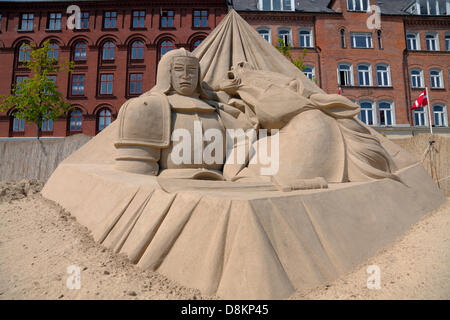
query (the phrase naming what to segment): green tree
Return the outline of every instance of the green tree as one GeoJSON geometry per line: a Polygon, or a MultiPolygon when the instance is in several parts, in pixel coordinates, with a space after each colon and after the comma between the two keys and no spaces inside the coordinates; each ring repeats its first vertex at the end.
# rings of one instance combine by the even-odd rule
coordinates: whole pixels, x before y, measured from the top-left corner
{"type": "Polygon", "coordinates": [[[68,110],[70,104],[65,101],[52,77],[61,70],[68,72],[73,70],[73,62],[58,63],[57,59],[51,55],[50,41],[46,40],[41,48],[33,44],[31,46],[26,45],[25,49],[29,52],[29,58],[24,64],[31,72],[30,77],[23,82],[13,85],[12,93],[8,95],[4,95],[0,97],[0,111],[6,111],[13,108],[15,117],[37,125],[37,139],[41,137],[42,124],[44,120],[50,120],[54,121],[68,110]]]}
{"type": "MultiPolygon", "coordinates": [[[[306,48],[303,49],[301,56],[300,56],[296,59],[295,60],[292,56],[291,50],[294,48],[289,44],[285,44],[284,40],[282,38],[278,38],[278,42],[276,46],[276,47],[279,51],[281,53],[293,63],[297,68],[303,72],[305,70],[306,66],[303,62],[307,52],[306,48]]],[[[313,81],[315,82],[316,81],[315,77],[313,77],[313,81]]]]}

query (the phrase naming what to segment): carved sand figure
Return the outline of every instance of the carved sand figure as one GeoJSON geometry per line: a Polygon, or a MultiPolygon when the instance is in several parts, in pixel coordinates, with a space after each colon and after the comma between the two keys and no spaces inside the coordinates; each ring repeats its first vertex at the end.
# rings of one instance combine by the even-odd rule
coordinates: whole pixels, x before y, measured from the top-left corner
{"type": "MultiPolygon", "coordinates": [[[[266,41],[234,11],[230,12],[192,54],[182,49],[167,53],[159,63],[157,84],[152,90],[125,103],[117,120],[60,164],[42,190],[43,196],[58,203],[91,231],[94,239],[115,252],[123,254],[140,267],[154,270],[186,286],[200,289],[205,294],[234,299],[279,299],[333,280],[350,271],[408,230],[412,224],[444,202],[445,198],[421,164],[408,153],[354,118],[360,108],[344,97],[325,93],[266,41]],[[207,162],[175,163],[172,157],[176,152],[171,136],[178,129],[194,134],[199,122],[201,127],[222,132],[228,129],[266,129],[279,139],[279,170],[271,177],[260,176],[262,165],[250,154],[244,163],[236,163],[224,154],[224,164],[207,162]]],[[[191,141],[190,152],[204,147],[191,141]]],[[[247,139],[244,144],[249,146],[253,139],[247,139]]],[[[255,143],[267,139],[261,136],[255,143]]]]}

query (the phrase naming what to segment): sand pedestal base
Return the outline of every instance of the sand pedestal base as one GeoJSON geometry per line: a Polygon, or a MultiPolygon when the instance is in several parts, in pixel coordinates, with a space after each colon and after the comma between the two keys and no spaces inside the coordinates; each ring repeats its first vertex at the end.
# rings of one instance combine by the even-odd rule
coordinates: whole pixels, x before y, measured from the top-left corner
{"type": "MultiPolygon", "coordinates": [[[[268,184],[189,180],[182,180],[185,190],[173,192],[164,191],[155,177],[126,173],[113,170],[111,165],[76,164],[62,163],[53,174],[42,192],[43,196],[57,202],[91,230],[94,238],[105,246],[126,255],[135,263],[144,268],[151,268],[186,286],[200,289],[205,294],[216,294],[223,298],[238,299],[276,299],[288,297],[296,290],[308,289],[334,279],[347,272],[373,255],[407,230],[426,213],[438,207],[446,199],[419,163],[398,172],[405,184],[387,179],[364,183],[332,184],[328,190],[312,190],[284,193],[272,190],[268,184]]],[[[167,179],[161,185],[179,189],[180,181],[167,179]]]]}

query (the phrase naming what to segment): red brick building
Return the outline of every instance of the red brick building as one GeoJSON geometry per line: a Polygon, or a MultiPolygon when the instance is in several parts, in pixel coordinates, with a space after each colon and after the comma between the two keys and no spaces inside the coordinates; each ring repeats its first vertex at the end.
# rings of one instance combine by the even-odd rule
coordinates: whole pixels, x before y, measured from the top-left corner
{"type": "MultiPolygon", "coordinates": [[[[154,87],[156,76],[156,67],[161,55],[168,50],[181,47],[191,50],[210,33],[226,14],[227,6],[223,0],[208,0],[192,2],[179,0],[168,1],[76,1],[0,2],[0,94],[10,94],[13,84],[24,80],[29,76],[29,72],[23,65],[23,61],[28,58],[26,52],[20,48],[23,44],[32,42],[39,45],[49,38],[59,60],[72,60],[76,63],[73,73],[55,75],[56,83],[72,107],[67,117],[43,125],[43,135],[60,137],[81,132],[88,135],[94,135],[107,125],[116,117],[120,107],[126,100],[154,87]],[[76,3],[81,10],[80,26],[71,31],[67,26],[67,21],[72,13],[67,14],[67,7],[76,3]]],[[[14,110],[0,114],[0,137],[36,136],[36,125],[26,123],[22,120],[14,118],[14,110]]]]}
{"type": "MultiPolygon", "coordinates": [[[[0,75],[0,94],[9,93],[13,83],[23,81],[28,72],[21,65],[20,60],[26,58],[26,53],[19,49],[23,43],[32,41],[40,45],[47,38],[54,43],[60,59],[73,59],[76,65],[74,72],[69,75],[56,76],[56,83],[72,105],[72,110],[67,116],[56,121],[43,135],[64,136],[81,132],[93,136],[116,117],[119,108],[125,100],[149,89],[155,84],[156,66],[161,54],[172,48],[183,47],[191,50],[217,25],[227,12],[227,5],[232,5],[262,36],[275,45],[279,37],[293,46],[294,58],[306,50],[304,62],[308,67],[303,71],[328,93],[337,93],[340,87],[341,93],[362,106],[360,119],[388,134],[408,134],[427,131],[428,119],[426,110],[411,111],[410,107],[424,89],[428,86],[433,114],[432,121],[437,133],[449,134],[447,109],[450,101],[450,0],[266,0],[196,1],[194,5],[188,1],[127,1],[77,1],[81,11],[81,29],[69,30],[66,26],[68,1],[42,1],[11,4],[0,2],[0,75]],[[380,10],[380,26],[373,20],[375,10],[380,10]]],[[[35,136],[35,126],[14,117],[11,111],[0,114],[0,137],[35,136]]]]}

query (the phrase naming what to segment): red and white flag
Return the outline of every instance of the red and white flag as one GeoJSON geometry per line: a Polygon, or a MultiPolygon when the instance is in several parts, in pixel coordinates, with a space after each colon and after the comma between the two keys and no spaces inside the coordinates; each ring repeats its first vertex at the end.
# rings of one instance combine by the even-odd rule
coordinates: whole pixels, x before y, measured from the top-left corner
{"type": "Polygon", "coordinates": [[[418,99],[417,99],[415,103],[411,108],[411,110],[419,109],[425,106],[428,106],[428,99],[426,89],[420,94],[420,95],[418,99]]]}

